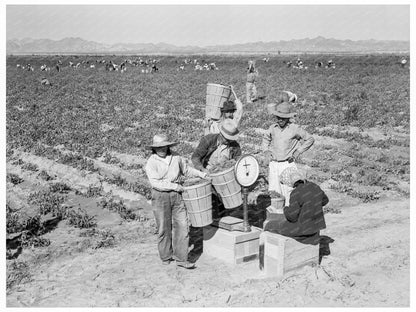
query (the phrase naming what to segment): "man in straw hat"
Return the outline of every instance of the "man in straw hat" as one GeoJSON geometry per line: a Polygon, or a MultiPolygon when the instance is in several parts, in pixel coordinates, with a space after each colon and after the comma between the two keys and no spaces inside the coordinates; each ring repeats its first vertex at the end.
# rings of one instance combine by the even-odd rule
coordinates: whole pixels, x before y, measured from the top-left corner
{"type": "MultiPolygon", "coordinates": [[[[241,154],[241,147],[237,142],[239,130],[232,119],[225,119],[220,126],[220,132],[216,134],[208,134],[202,138],[192,156],[192,161],[195,167],[201,171],[208,172],[211,168],[228,160],[237,159],[241,154]]],[[[213,188],[213,214],[214,218],[222,214],[225,209],[222,204],[221,198],[217,194],[213,188]]]]}
{"type": "Polygon", "coordinates": [[[297,168],[289,167],[283,171],[280,177],[282,183],[293,189],[290,195],[289,205],[284,207],[274,219],[266,222],[265,221],[264,230],[276,233],[293,238],[302,243],[317,245],[320,239],[319,231],[325,229],[326,225],[324,217],[323,208],[329,201],[328,197],[320,187],[314,183],[306,180],[303,174],[297,168]]]}
{"type": "Polygon", "coordinates": [[[234,101],[230,100],[226,101],[220,109],[221,113],[220,119],[211,119],[213,118],[206,119],[204,127],[204,134],[206,135],[212,133],[220,133],[220,125],[225,119],[229,119],[233,120],[238,129],[242,116],[243,112],[243,104],[238,98],[236,94],[232,85],[230,85],[231,90],[234,97],[234,101]]]}
{"type": "Polygon", "coordinates": [[[193,269],[195,264],[188,262],[188,246],[189,240],[187,212],[182,199],[183,186],[181,184],[181,176],[208,178],[207,173],[202,172],[187,165],[185,159],[171,152],[170,148],[179,143],[170,141],[165,134],[158,134],[153,137],[153,143],[147,147],[153,151],[147,162],[145,168],[146,173],[152,187],[152,205],[158,231],[158,251],[163,264],[169,264],[176,259],[177,266],[189,269],[193,269]]]}
{"type": "Polygon", "coordinates": [[[196,168],[202,171],[207,171],[212,167],[224,161],[232,159],[237,159],[241,154],[241,147],[237,142],[239,130],[233,120],[229,119],[225,119],[220,126],[219,133],[205,135],[200,141],[192,156],[192,162],[196,168]]]}
{"type": "Polygon", "coordinates": [[[265,152],[265,157],[269,164],[269,191],[276,191],[285,197],[286,205],[288,205],[291,188],[280,183],[279,176],[283,170],[289,167],[297,168],[296,163],[299,156],[310,148],[314,142],[314,138],[306,131],[294,123],[290,120],[297,115],[293,110],[293,106],[289,102],[284,102],[276,105],[270,104],[268,106],[269,113],[276,117],[276,123],[271,125],[267,132],[263,136],[263,140],[262,147],[265,152]]]}

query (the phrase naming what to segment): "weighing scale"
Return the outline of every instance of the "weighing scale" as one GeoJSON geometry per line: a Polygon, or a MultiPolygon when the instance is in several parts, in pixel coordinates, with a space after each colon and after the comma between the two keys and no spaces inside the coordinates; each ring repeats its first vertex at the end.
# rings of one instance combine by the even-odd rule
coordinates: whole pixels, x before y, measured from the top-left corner
{"type": "Polygon", "coordinates": [[[231,231],[235,231],[250,232],[251,228],[248,221],[248,188],[254,184],[257,180],[259,175],[259,164],[256,158],[253,155],[247,154],[240,157],[236,163],[234,168],[236,181],[242,187],[243,205],[243,220],[230,216],[221,218],[218,222],[218,227],[224,229],[231,231]]]}

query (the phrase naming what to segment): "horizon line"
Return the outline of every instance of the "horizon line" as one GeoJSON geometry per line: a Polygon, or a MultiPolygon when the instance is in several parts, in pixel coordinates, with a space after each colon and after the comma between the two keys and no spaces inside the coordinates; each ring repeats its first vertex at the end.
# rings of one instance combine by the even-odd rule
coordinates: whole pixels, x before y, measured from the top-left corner
{"type": "Polygon", "coordinates": [[[183,45],[179,45],[172,43],[168,43],[161,41],[156,43],[154,42],[126,42],[106,43],[85,39],[79,36],[73,37],[65,37],[60,39],[40,38],[34,38],[30,37],[5,39],[7,41],[12,41],[16,40],[20,41],[26,39],[36,40],[40,40],[61,41],[65,39],[80,39],[84,41],[92,42],[101,44],[106,45],[129,44],[151,44],[155,45],[162,44],[166,44],[175,46],[179,47],[183,47],[192,46],[202,48],[206,48],[214,46],[221,46],[242,45],[256,43],[262,43],[285,42],[305,40],[311,40],[321,38],[328,40],[347,41],[357,42],[368,41],[375,41],[381,42],[385,41],[394,42],[406,42],[410,43],[410,40],[404,40],[382,39],[383,40],[370,38],[371,39],[362,39],[358,40],[348,39],[343,39],[329,38],[318,35],[320,36],[312,37],[314,38],[307,37],[299,39],[292,39],[284,40],[282,39],[278,40],[278,39],[271,41],[256,41],[241,43],[218,44],[214,44],[202,46],[195,45],[189,44],[183,45]]]}

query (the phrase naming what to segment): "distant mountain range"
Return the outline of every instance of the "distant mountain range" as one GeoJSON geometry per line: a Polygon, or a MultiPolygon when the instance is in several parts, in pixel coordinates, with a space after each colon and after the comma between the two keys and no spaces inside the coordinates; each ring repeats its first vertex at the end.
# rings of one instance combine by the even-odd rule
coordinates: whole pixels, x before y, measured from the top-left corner
{"type": "Polygon", "coordinates": [[[84,53],[104,54],[109,53],[159,53],[163,54],[168,53],[222,53],[276,53],[280,50],[282,53],[297,52],[329,53],[344,52],[384,52],[389,53],[410,51],[410,41],[394,41],[362,40],[358,41],[346,40],[329,39],[321,37],[311,39],[307,38],[303,39],[286,41],[260,42],[255,42],[242,44],[224,45],[219,45],[203,47],[193,46],[179,46],[163,43],[128,43],[104,44],[92,41],[88,41],[81,38],[65,38],[61,40],[39,39],[26,38],[19,40],[17,39],[7,40],[6,51],[7,54],[19,54],[84,53]]]}

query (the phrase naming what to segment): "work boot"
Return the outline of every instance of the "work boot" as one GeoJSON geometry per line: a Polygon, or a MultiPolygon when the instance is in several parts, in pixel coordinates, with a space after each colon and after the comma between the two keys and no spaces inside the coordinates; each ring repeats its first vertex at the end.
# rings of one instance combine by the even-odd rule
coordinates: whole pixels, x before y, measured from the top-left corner
{"type": "Polygon", "coordinates": [[[193,269],[195,268],[195,264],[187,261],[183,261],[183,262],[176,261],[176,265],[179,267],[181,267],[187,269],[193,269]]]}
{"type": "Polygon", "coordinates": [[[164,265],[168,265],[173,261],[175,261],[171,258],[170,258],[166,260],[162,260],[162,264],[164,265]]]}

